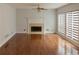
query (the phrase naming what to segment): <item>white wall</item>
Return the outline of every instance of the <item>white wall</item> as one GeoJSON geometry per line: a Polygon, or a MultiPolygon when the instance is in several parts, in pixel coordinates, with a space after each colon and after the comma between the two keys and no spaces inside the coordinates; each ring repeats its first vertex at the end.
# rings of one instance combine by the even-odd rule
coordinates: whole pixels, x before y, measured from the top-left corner
{"type": "Polygon", "coordinates": [[[26,33],[27,31],[27,20],[32,20],[33,21],[42,19],[44,22],[43,21],[44,25],[44,33],[54,33],[56,29],[56,19],[55,15],[56,17],[55,10],[47,10],[40,13],[35,10],[27,9],[17,9],[16,14],[17,14],[16,18],[17,16],[17,24],[16,22],[17,26],[16,29],[17,27],[17,33],[26,33]],[[26,31],[23,30],[26,29],[26,31]]]}
{"type": "Polygon", "coordinates": [[[16,31],[16,12],[15,14],[16,10],[7,4],[0,4],[0,46],[2,46],[8,39],[9,41],[9,39],[16,31]]]}

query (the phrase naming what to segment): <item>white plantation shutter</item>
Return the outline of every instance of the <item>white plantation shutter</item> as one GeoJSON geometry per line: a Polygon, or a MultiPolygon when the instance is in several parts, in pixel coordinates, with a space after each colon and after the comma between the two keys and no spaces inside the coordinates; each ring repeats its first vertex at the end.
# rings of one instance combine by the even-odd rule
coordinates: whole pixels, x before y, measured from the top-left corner
{"type": "Polygon", "coordinates": [[[72,39],[75,40],[79,40],[79,11],[76,11],[72,12],[73,17],[72,15],[72,26],[73,24],[72,31],[72,39]]]}
{"type": "Polygon", "coordinates": [[[66,12],[68,13],[59,14],[58,21],[58,32],[63,35],[65,35],[65,37],[73,40],[79,40],[79,11],[75,11],[71,12],[66,12]]]}
{"type": "Polygon", "coordinates": [[[67,38],[72,39],[72,12],[70,12],[66,14],[66,36],[67,38]]]}
{"type": "Polygon", "coordinates": [[[73,11],[75,12],[70,12],[66,13],[66,37],[73,40],[79,40],[79,11],[73,11]]]}

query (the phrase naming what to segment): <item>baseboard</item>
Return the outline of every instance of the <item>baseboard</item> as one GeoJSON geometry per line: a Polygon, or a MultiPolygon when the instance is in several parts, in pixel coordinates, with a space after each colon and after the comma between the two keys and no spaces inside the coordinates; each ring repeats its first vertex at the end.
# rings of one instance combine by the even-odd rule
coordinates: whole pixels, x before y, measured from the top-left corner
{"type": "Polygon", "coordinates": [[[18,33],[28,33],[26,32],[15,32],[18,33]]]}
{"type": "Polygon", "coordinates": [[[1,47],[11,38],[17,33],[14,33],[12,34],[1,43],[0,46],[1,47]]]}
{"type": "Polygon", "coordinates": [[[22,33],[26,34],[24,33],[29,34],[58,34],[55,32],[46,32],[42,33],[44,32],[41,33],[37,32],[35,33],[31,32],[33,33],[25,32],[16,32],[18,33],[22,34],[20,33],[24,34],[22,33]]]}
{"type": "Polygon", "coordinates": [[[43,34],[55,34],[57,33],[49,32],[47,32],[45,33],[43,34]]]}
{"type": "Polygon", "coordinates": [[[30,33],[26,32],[16,32],[19,34],[43,34],[45,33],[35,32],[37,33],[33,32],[30,33]]]}

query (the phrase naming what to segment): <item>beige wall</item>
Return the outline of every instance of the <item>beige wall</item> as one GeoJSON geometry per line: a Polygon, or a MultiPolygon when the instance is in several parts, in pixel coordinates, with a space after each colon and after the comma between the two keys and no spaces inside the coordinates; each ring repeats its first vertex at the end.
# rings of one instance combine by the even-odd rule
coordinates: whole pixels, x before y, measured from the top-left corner
{"type": "Polygon", "coordinates": [[[16,13],[14,12],[16,12],[14,8],[11,7],[7,4],[0,4],[0,46],[1,46],[13,35],[16,31],[16,13]]]}

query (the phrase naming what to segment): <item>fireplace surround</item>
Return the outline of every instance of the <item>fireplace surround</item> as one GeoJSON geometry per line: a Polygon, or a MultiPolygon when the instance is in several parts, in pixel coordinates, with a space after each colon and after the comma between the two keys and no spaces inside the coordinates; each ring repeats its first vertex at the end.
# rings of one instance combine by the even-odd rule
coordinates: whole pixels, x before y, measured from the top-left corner
{"type": "Polygon", "coordinates": [[[38,24],[32,23],[34,24],[29,24],[29,34],[43,34],[43,24],[38,24]]]}

